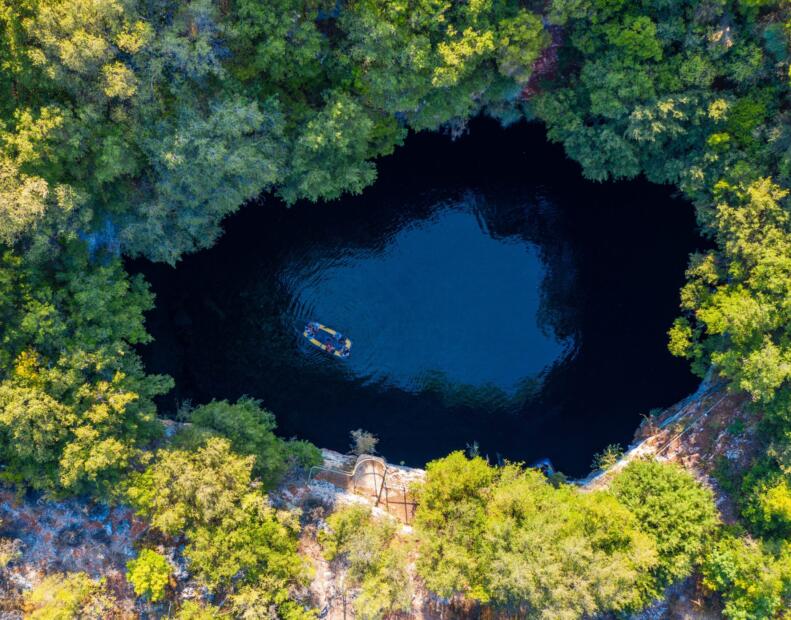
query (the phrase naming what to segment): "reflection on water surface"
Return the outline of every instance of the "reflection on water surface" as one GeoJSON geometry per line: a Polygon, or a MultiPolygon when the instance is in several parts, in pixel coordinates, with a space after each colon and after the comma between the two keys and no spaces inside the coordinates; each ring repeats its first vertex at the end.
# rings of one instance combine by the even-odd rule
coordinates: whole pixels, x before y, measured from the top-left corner
{"type": "MultiPolygon", "coordinates": [[[[539,307],[548,297],[540,295],[546,274],[538,246],[519,237],[494,238],[490,235],[479,205],[482,198],[469,194],[460,200],[434,205],[429,218],[411,223],[396,232],[380,247],[330,253],[315,261],[294,258],[280,273],[280,282],[294,297],[287,316],[319,320],[353,338],[354,347],[345,369],[363,381],[364,385],[396,386],[416,393],[439,384],[498,389],[512,397],[527,384],[533,390],[540,376],[570,350],[573,338],[559,338],[549,326],[539,320],[549,312],[539,307]]],[[[302,347],[318,364],[330,361],[309,347],[302,347]]],[[[520,207],[529,211],[530,203],[520,207]]]]}

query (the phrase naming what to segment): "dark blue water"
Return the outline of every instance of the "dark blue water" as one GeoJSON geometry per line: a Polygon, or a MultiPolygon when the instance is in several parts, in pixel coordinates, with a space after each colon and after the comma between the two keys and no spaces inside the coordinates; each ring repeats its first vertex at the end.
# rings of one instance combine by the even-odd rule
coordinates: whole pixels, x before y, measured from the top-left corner
{"type": "MultiPolygon", "coordinates": [[[[419,393],[441,376],[449,385],[490,386],[512,396],[526,380],[535,379],[573,350],[574,338],[561,339],[540,323],[541,285],[547,273],[537,245],[517,239],[496,239],[488,232],[475,194],[434,204],[430,218],[409,224],[393,234],[382,248],[339,251],[311,261],[298,254],[281,269],[280,282],[294,297],[287,316],[314,317],[354,337],[354,354],[347,359],[344,370],[369,385],[392,386],[419,393]]],[[[323,356],[316,361],[323,365],[328,361],[323,356]]]]}
{"type": "Polygon", "coordinates": [[[546,143],[540,127],[523,125],[505,130],[488,121],[475,121],[469,135],[455,142],[441,135],[415,135],[395,155],[382,161],[379,181],[360,196],[320,205],[301,204],[289,209],[270,199],[248,206],[226,223],[226,233],[214,249],[186,258],[176,269],[137,261],[131,267],[147,274],[159,299],[148,326],[157,341],[143,351],[149,370],[173,374],[178,388],[160,404],[165,411],[175,411],[181,401],[203,402],[248,394],[260,399],[277,415],[283,435],[304,437],[326,447],[345,450],[350,430],[362,427],[380,436],[380,451],[392,460],[418,464],[476,442],[485,455],[529,461],[546,456],[570,474],[584,473],[594,453],[609,443],[628,441],[642,414],[683,397],[696,386],[684,363],[667,354],[665,333],[675,315],[687,254],[698,245],[691,206],[672,198],[668,189],[642,182],[599,184],[587,183],[559,149],[546,143]],[[317,320],[344,333],[354,341],[351,356],[343,362],[306,343],[300,332],[307,320],[317,320]]]}

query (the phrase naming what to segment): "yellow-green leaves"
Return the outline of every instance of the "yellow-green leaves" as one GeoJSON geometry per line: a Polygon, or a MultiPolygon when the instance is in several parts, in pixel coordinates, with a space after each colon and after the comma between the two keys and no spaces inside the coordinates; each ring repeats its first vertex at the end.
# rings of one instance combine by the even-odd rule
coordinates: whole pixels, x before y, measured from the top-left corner
{"type": "Polygon", "coordinates": [[[7,244],[11,244],[23,233],[29,230],[39,222],[43,217],[47,207],[47,200],[50,195],[49,185],[44,179],[23,174],[15,163],[7,159],[0,157],[0,240],[7,244]]]}
{"type": "Polygon", "coordinates": [[[730,535],[724,537],[714,545],[707,556],[703,569],[704,583],[707,587],[720,593],[725,603],[724,612],[725,617],[734,620],[782,617],[791,604],[789,589],[791,585],[791,546],[786,542],[776,546],[745,538],[738,538],[730,535]]]}
{"type": "Polygon", "coordinates": [[[24,595],[24,603],[25,617],[31,620],[69,620],[86,617],[106,618],[115,617],[122,612],[114,599],[106,590],[104,580],[95,580],[83,572],[56,574],[47,576],[24,595]]]}
{"type": "Polygon", "coordinates": [[[352,604],[357,616],[366,620],[379,620],[398,613],[409,613],[412,609],[413,592],[410,577],[407,571],[407,542],[399,538],[395,521],[389,517],[374,517],[369,506],[348,505],[339,507],[327,518],[327,530],[320,530],[319,537],[325,557],[336,572],[343,573],[342,584],[351,591],[360,588],[352,604]]]}
{"type": "Polygon", "coordinates": [[[115,43],[120,50],[129,54],[135,54],[141,51],[153,38],[155,33],[152,28],[146,21],[138,20],[131,23],[127,21],[121,30],[115,36],[115,43]]]}
{"type": "Polygon", "coordinates": [[[166,534],[174,535],[185,529],[203,525],[217,525],[225,515],[233,512],[249,489],[251,470],[255,458],[237,456],[231,452],[229,441],[213,437],[202,447],[194,451],[169,450],[160,452],[155,464],[143,473],[134,476],[128,494],[132,502],[141,514],[148,516],[152,525],[166,534]]]}
{"type": "Polygon", "coordinates": [[[671,332],[673,352],[699,359],[707,357],[720,373],[732,379],[756,400],[767,403],[791,382],[791,304],[787,303],[791,295],[791,218],[787,204],[788,191],[766,177],[744,186],[732,186],[723,182],[715,189],[719,199],[711,225],[721,248],[721,254],[710,253],[693,257],[688,272],[689,281],[682,291],[682,308],[689,314],[686,324],[679,323],[671,332]],[[696,340],[707,339],[706,347],[692,346],[692,337],[696,340]],[[693,332],[693,322],[698,328],[693,332]]]}
{"type": "Polygon", "coordinates": [[[447,39],[439,43],[437,49],[441,64],[435,68],[432,80],[433,85],[439,87],[448,87],[456,85],[463,76],[471,71],[482,58],[494,51],[495,47],[494,33],[490,31],[480,32],[468,27],[459,34],[453,27],[449,27],[447,39]]]}
{"type": "Polygon", "coordinates": [[[719,519],[712,492],[698,483],[691,475],[676,464],[645,461],[636,461],[629,464],[615,479],[612,485],[612,491],[617,499],[635,516],[639,529],[655,540],[658,556],[658,563],[652,571],[653,581],[649,586],[652,596],[658,596],[666,586],[689,575],[702,556],[706,541],[715,532],[719,519]]]}
{"type": "Polygon", "coordinates": [[[137,79],[132,70],[122,63],[117,61],[105,65],[102,69],[102,73],[104,84],[104,94],[111,98],[126,99],[131,98],[135,93],[137,89],[137,79]]]}
{"type": "Polygon", "coordinates": [[[498,69],[502,74],[512,78],[521,85],[528,81],[532,73],[534,64],[539,57],[542,51],[550,42],[550,36],[544,29],[540,16],[521,9],[516,16],[502,20],[499,24],[499,38],[497,45],[498,69]]]}
{"type": "Polygon", "coordinates": [[[30,47],[33,62],[41,66],[49,78],[64,80],[64,86],[75,85],[75,75],[87,79],[97,75],[114,62],[117,56],[116,39],[123,44],[127,53],[139,50],[145,43],[147,28],[140,20],[134,19],[127,11],[129,7],[117,0],[59,0],[51,2],[38,3],[36,14],[24,22],[27,36],[40,45],[30,47]]]}
{"type": "Polygon", "coordinates": [[[145,471],[132,476],[126,496],[141,514],[147,517],[155,528],[169,536],[184,536],[188,542],[185,552],[192,573],[213,592],[222,588],[229,593],[231,606],[237,615],[257,617],[274,607],[297,618],[307,618],[311,615],[291,600],[291,588],[304,582],[308,573],[305,563],[297,554],[297,534],[299,525],[295,515],[273,509],[251,478],[254,457],[243,457],[233,453],[227,440],[210,436],[202,446],[190,451],[175,449],[158,451],[154,462],[145,471]]]}
{"type": "Polygon", "coordinates": [[[639,609],[658,592],[651,580],[663,557],[656,533],[641,526],[641,518],[616,497],[604,492],[583,493],[571,486],[554,487],[540,472],[511,465],[495,469],[479,458],[467,459],[458,451],[427,465],[426,481],[418,489],[419,504],[414,524],[419,542],[418,570],[430,590],[446,598],[459,594],[507,609],[523,618],[575,618],[607,612],[624,612],[639,609]]]}
{"type": "Polygon", "coordinates": [[[136,558],[127,562],[127,579],[132,585],[137,595],[148,598],[152,602],[157,602],[164,598],[165,590],[168,584],[172,569],[166,558],[152,549],[143,549],[136,558]]]}
{"type": "Polygon", "coordinates": [[[159,425],[155,418],[152,397],[170,387],[167,378],[145,376],[131,345],[146,340],[142,313],[150,304],[150,297],[141,280],[128,281],[118,261],[110,261],[103,265],[91,264],[82,252],[75,252],[67,261],[48,268],[29,265],[7,253],[0,264],[0,314],[3,318],[3,349],[0,361],[0,449],[7,475],[16,481],[53,492],[59,491],[108,493],[140,453],[140,446],[158,435],[159,425]]]}

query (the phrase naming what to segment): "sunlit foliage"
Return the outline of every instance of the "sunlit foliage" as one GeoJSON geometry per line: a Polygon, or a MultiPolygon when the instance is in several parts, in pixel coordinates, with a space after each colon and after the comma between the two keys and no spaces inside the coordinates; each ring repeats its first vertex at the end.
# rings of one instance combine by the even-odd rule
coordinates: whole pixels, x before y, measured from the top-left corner
{"type": "Polygon", "coordinates": [[[185,552],[192,573],[210,590],[229,592],[231,607],[263,610],[273,607],[290,618],[312,617],[310,613],[291,599],[292,588],[302,583],[307,576],[307,567],[297,552],[298,523],[294,514],[273,509],[251,479],[255,457],[234,455],[227,439],[212,437],[203,446],[193,451],[173,449],[159,451],[154,462],[148,469],[131,477],[127,495],[140,514],[148,518],[154,527],[170,537],[184,536],[187,541],[185,552]]]}
{"type": "Polygon", "coordinates": [[[170,379],[145,375],[133,346],[149,339],[143,328],[143,312],[151,307],[151,297],[141,278],[128,278],[117,259],[93,264],[82,250],[65,255],[46,268],[32,267],[8,251],[0,258],[0,336],[3,344],[0,356],[0,443],[5,479],[38,488],[53,491],[109,493],[135,462],[146,444],[161,434],[152,398],[170,387],[170,379]]]}
{"type": "Polygon", "coordinates": [[[428,465],[426,481],[418,490],[419,506],[414,524],[421,544],[417,568],[430,589],[445,597],[462,594],[527,617],[575,618],[606,612],[625,612],[641,608],[660,594],[664,585],[691,574],[693,562],[699,559],[705,534],[717,525],[712,497],[687,475],[670,465],[635,464],[619,475],[614,494],[603,492],[582,493],[572,486],[553,487],[541,473],[511,465],[494,469],[479,457],[468,459],[458,452],[428,465]]]}
{"type": "MultiPolygon", "coordinates": [[[[673,466],[637,462],[617,476],[611,492],[581,493],[511,464],[501,469],[457,453],[430,464],[416,519],[420,573],[430,589],[441,596],[463,595],[522,617],[573,618],[638,609],[703,561],[706,586],[721,594],[727,618],[775,617],[788,609],[791,448],[791,124],[788,120],[791,20],[788,2],[777,0],[554,0],[549,2],[417,0],[0,0],[0,475],[6,481],[56,494],[81,494],[118,499],[120,490],[164,537],[184,538],[191,570],[222,603],[185,602],[175,613],[180,618],[314,616],[293,597],[307,572],[296,551],[297,516],[274,510],[257,485],[273,488],[291,467],[318,464],[319,452],[307,443],[277,439],[273,416],[252,399],[213,402],[193,410],[189,425],[153,454],[146,450],[163,439],[153,400],[172,385],[168,378],[146,375],[134,348],[148,340],[142,318],[153,302],[143,280],[126,276],[119,255],[140,255],[170,263],[217,240],[223,217],[267,191],[291,203],[360,192],[376,178],[375,158],[392,152],[410,130],[462,130],[469,117],[482,111],[509,123],[524,115],[541,120],[590,179],[647,178],[675,185],[694,202],[701,229],[714,246],[691,257],[679,317],[669,331],[671,351],[750,395],[769,450],[735,486],[741,518],[751,535],[719,536],[710,494],[673,466]]],[[[357,614],[373,618],[407,608],[403,561],[393,529],[358,510],[336,512],[323,543],[330,560],[344,565],[355,582],[357,614]]],[[[25,597],[29,617],[110,617],[114,603],[87,574],[51,576],[25,597]]],[[[155,601],[161,596],[167,567],[146,549],[129,569],[137,591],[155,601]]]]}
{"type": "Polygon", "coordinates": [[[617,475],[612,485],[612,493],[637,519],[640,529],[655,540],[659,561],[653,571],[655,579],[654,592],[657,596],[664,587],[689,575],[695,565],[700,562],[707,539],[716,531],[719,521],[711,491],[701,486],[691,475],[676,464],[665,464],[649,461],[637,461],[631,463],[617,475]]]}
{"type": "Polygon", "coordinates": [[[306,469],[322,464],[321,452],[307,441],[295,440],[285,441],[274,434],[276,423],[274,414],[261,408],[260,401],[244,397],[234,404],[218,400],[196,408],[190,414],[191,425],[183,430],[175,440],[176,444],[188,449],[194,449],[202,444],[209,437],[217,435],[227,438],[235,452],[242,455],[251,455],[255,457],[252,474],[261,479],[265,487],[270,488],[279,483],[288,470],[294,467],[306,469]]]}
{"type": "Polygon", "coordinates": [[[146,597],[152,602],[160,601],[164,596],[172,570],[166,558],[152,549],[143,549],[136,558],[127,562],[127,579],[132,585],[137,595],[146,597]]]}
{"type": "Polygon", "coordinates": [[[374,157],[389,152],[404,139],[407,127],[434,128],[449,122],[461,123],[489,103],[516,99],[547,39],[539,17],[513,0],[465,4],[446,2],[349,2],[341,8],[325,0],[242,0],[230,3],[166,0],[32,0],[20,3],[0,3],[0,81],[11,94],[0,107],[0,241],[53,240],[79,232],[103,234],[127,252],[174,263],[182,253],[211,245],[219,234],[220,219],[263,191],[274,190],[287,201],[337,198],[342,192],[359,192],[375,179],[374,157]]]}
{"type": "Polygon", "coordinates": [[[705,584],[713,590],[720,592],[725,602],[724,616],[731,620],[742,620],[780,617],[791,608],[791,548],[787,542],[771,544],[725,535],[708,553],[704,566],[705,584]]]}
{"type": "Polygon", "coordinates": [[[34,620],[68,620],[72,618],[106,618],[119,616],[122,611],[116,600],[107,592],[103,581],[91,579],[84,571],[75,573],[55,574],[48,576],[25,594],[24,601],[25,617],[34,620]]]}

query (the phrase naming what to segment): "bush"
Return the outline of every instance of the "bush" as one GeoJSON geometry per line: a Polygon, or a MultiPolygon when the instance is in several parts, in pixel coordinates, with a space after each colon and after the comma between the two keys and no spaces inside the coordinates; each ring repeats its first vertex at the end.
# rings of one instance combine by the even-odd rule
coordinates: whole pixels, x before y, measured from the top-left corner
{"type": "Polygon", "coordinates": [[[221,613],[219,609],[211,605],[202,605],[197,602],[188,600],[183,603],[176,615],[176,620],[217,620],[228,616],[221,613]]]}
{"type": "Polygon", "coordinates": [[[24,598],[25,617],[31,620],[69,620],[73,618],[98,618],[119,617],[121,612],[115,600],[104,591],[104,580],[92,580],[84,571],[75,573],[57,574],[48,576],[26,594],[24,598]]]}
{"type": "Polygon", "coordinates": [[[641,529],[655,540],[659,556],[659,563],[654,572],[656,580],[654,590],[657,594],[668,585],[689,575],[694,565],[701,559],[706,541],[718,526],[719,521],[711,491],[698,483],[691,475],[675,464],[650,461],[636,461],[629,464],[614,480],[611,489],[616,498],[635,515],[641,529]]]}
{"type": "Polygon", "coordinates": [[[787,542],[780,546],[766,544],[726,534],[712,546],[705,558],[703,565],[704,585],[721,594],[724,604],[724,616],[732,620],[744,620],[776,618],[791,608],[791,546],[787,542]]]}
{"type": "Polygon", "coordinates": [[[352,442],[350,446],[352,452],[357,455],[368,454],[376,454],[376,446],[380,440],[376,436],[369,432],[362,429],[357,429],[350,432],[352,442]]]}
{"type": "Polygon", "coordinates": [[[602,451],[594,455],[592,466],[593,470],[600,470],[605,471],[609,469],[618,462],[619,459],[623,456],[624,452],[623,448],[618,444],[610,444],[602,451]]]}
{"type": "Polygon", "coordinates": [[[193,409],[190,418],[195,427],[178,440],[194,448],[202,443],[207,436],[218,435],[225,437],[230,441],[234,451],[240,454],[255,456],[254,475],[260,477],[266,488],[272,488],[278,484],[290,468],[295,466],[307,468],[323,463],[319,449],[306,441],[293,440],[285,441],[274,434],[276,423],[274,414],[261,408],[260,401],[243,396],[234,405],[225,400],[213,402],[193,409]]]}
{"type": "Polygon", "coordinates": [[[160,554],[150,549],[143,549],[136,559],[130,560],[127,564],[127,579],[133,586],[135,592],[138,596],[146,597],[152,602],[159,602],[164,596],[171,572],[171,568],[166,558],[160,554]]]}
{"type": "Polygon", "coordinates": [[[751,531],[757,534],[771,537],[786,538],[791,537],[791,476],[785,473],[770,459],[764,459],[753,466],[743,478],[740,501],[741,513],[751,531]]]}

